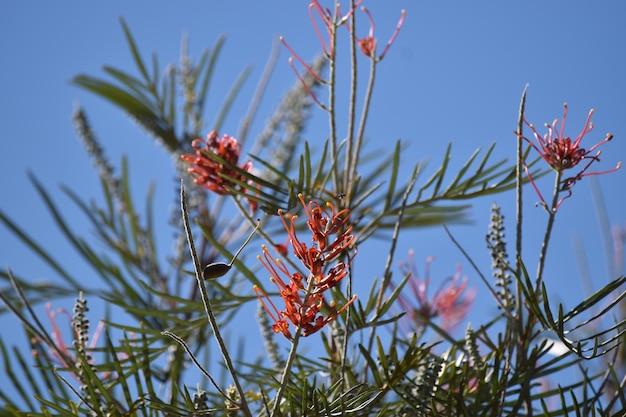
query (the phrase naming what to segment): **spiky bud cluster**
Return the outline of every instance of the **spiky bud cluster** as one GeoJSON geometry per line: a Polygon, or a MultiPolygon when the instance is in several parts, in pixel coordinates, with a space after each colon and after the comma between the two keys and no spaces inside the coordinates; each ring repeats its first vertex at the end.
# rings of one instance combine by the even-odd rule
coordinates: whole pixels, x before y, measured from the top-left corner
{"type": "Polygon", "coordinates": [[[430,401],[435,392],[438,388],[438,378],[442,370],[443,360],[437,356],[432,356],[428,361],[420,366],[415,377],[412,382],[410,392],[405,390],[405,400],[413,405],[410,407],[405,407],[399,411],[399,415],[404,416],[424,416],[428,415],[430,401]]]}
{"type": "MultiPolygon", "coordinates": [[[[83,298],[83,293],[79,292],[79,298],[75,299],[75,304],[73,310],[72,324],[75,334],[75,338],[73,342],[73,345],[78,355],[83,355],[88,360],[92,359],[86,354],[85,347],[88,343],[89,335],[89,320],[85,314],[89,310],[87,306],[87,300],[83,298]]],[[[77,363],[80,367],[80,362],[77,363]]]]}
{"type": "Polygon", "coordinates": [[[480,371],[483,369],[484,363],[480,354],[476,340],[476,336],[470,324],[468,324],[465,335],[465,347],[470,357],[471,365],[476,371],[480,371]]]}
{"type": "Polygon", "coordinates": [[[498,294],[505,306],[512,311],[514,304],[514,296],[510,289],[511,280],[510,269],[506,247],[505,236],[504,217],[501,213],[500,208],[495,202],[491,208],[491,213],[489,231],[486,237],[487,244],[492,260],[492,264],[493,274],[496,280],[496,285],[499,289],[498,294]]]}

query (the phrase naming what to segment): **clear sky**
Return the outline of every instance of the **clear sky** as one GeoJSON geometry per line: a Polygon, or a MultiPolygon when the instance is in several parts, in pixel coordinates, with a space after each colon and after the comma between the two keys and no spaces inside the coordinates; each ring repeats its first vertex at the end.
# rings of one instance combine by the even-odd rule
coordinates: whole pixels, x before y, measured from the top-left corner
{"type": "MultiPolygon", "coordinates": [[[[70,85],[69,80],[80,73],[102,76],[102,65],[110,65],[131,72],[135,71],[118,18],[125,18],[145,59],[156,51],[163,70],[168,63],[178,61],[182,34],[189,33],[191,56],[198,58],[205,47],[211,47],[222,34],[227,39],[217,66],[206,117],[209,127],[234,80],[247,64],[254,69],[221,132],[235,135],[276,37],[282,34],[304,59],[314,57],[320,47],[309,20],[305,1],[277,0],[264,2],[249,1],[129,2],[1,2],[0,7],[0,54],[3,63],[0,80],[0,208],[67,265],[83,268],[70,250],[26,176],[30,169],[63,208],[81,236],[94,236],[88,225],[58,186],[63,183],[87,199],[101,199],[99,181],[76,137],[70,118],[75,102],[85,107],[91,122],[113,163],[119,164],[121,155],[128,155],[138,202],[151,181],[156,183],[157,215],[164,225],[175,202],[175,181],[169,157],[118,109],[87,92],[70,85]]],[[[626,24],[625,2],[427,2],[370,0],[366,3],[376,22],[376,36],[382,44],[391,35],[403,8],[408,14],[399,37],[378,69],[378,79],[367,133],[369,150],[389,150],[398,138],[411,144],[403,154],[405,179],[415,161],[428,160],[430,172],[438,166],[448,142],[453,142],[452,172],[476,149],[497,142],[496,156],[513,160],[518,106],[523,87],[528,83],[527,118],[538,126],[562,116],[562,102],[569,103],[568,135],[577,136],[591,107],[595,109],[595,131],[584,139],[583,147],[590,147],[611,131],[616,139],[603,147],[604,153],[596,169],[609,169],[626,159],[626,24]]],[[[593,276],[594,290],[606,283],[608,276],[590,180],[578,183],[573,196],[559,210],[545,277],[550,295],[572,307],[584,294],[572,241],[582,240],[593,276]]],[[[399,254],[415,249],[418,263],[434,255],[433,278],[451,276],[458,261],[480,295],[470,318],[475,322],[497,312],[482,284],[441,228],[408,231],[400,241],[399,254]]],[[[507,221],[508,239],[512,248],[514,224],[513,194],[505,194],[476,201],[471,226],[453,226],[452,231],[488,276],[491,263],[483,240],[489,221],[489,206],[496,200],[502,207],[507,221]]],[[[0,264],[31,280],[55,279],[51,271],[4,228],[0,226],[0,264]]],[[[252,127],[252,135],[258,134],[282,95],[296,80],[287,63],[288,53],[283,49],[259,115],[252,127]]],[[[614,174],[598,177],[612,224],[626,224],[624,213],[626,170],[614,174]]],[[[526,195],[526,261],[533,271],[547,215],[533,205],[538,200],[529,188],[526,195]]],[[[362,278],[368,282],[383,273],[385,257],[372,246],[356,267],[363,272],[376,271],[362,278]]],[[[319,111],[304,136],[317,145],[327,137],[327,121],[319,111]]],[[[165,258],[171,248],[170,229],[159,230],[160,248],[165,258]]],[[[551,180],[538,182],[548,194],[551,180]]],[[[366,33],[366,24],[361,24],[361,37],[366,33]]],[[[3,326],[11,320],[0,316],[3,326]]]]}

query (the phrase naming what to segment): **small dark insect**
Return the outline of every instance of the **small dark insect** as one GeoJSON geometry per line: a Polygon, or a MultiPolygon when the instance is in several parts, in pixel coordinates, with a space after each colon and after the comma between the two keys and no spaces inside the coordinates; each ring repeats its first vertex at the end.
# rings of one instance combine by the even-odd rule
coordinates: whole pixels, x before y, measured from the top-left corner
{"type": "Polygon", "coordinates": [[[254,234],[258,229],[260,225],[260,219],[257,219],[257,224],[247,239],[232,258],[231,262],[227,264],[222,262],[208,264],[203,271],[203,277],[205,280],[218,278],[224,275],[229,271],[239,255],[244,248],[249,242],[254,234]]]}

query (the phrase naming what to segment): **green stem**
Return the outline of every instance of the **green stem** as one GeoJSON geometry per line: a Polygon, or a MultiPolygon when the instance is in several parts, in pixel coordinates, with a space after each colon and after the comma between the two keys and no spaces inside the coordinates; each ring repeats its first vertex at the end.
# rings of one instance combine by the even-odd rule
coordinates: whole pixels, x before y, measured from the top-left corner
{"type": "MultiPolygon", "coordinates": [[[[523,131],[526,96],[528,85],[525,86],[521,99],[519,113],[517,133],[518,133],[517,142],[516,180],[516,256],[515,254],[516,264],[515,275],[520,278],[521,274],[522,242],[522,224],[523,192],[522,188],[523,184],[523,163],[524,159],[522,142],[523,143],[522,135],[523,131]]],[[[518,279],[516,294],[516,309],[521,325],[522,319],[521,297],[522,293],[518,279]]]]}
{"type": "MultiPolygon", "coordinates": [[[[337,158],[338,148],[336,131],[335,96],[336,60],[334,55],[336,51],[336,21],[337,17],[336,15],[332,26],[333,31],[330,35],[330,49],[331,55],[329,58],[329,100],[328,107],[330,130],[331,154],[333,158],[337,158]]],[[[336,163],[332,163],[332,174],[335,190],[339,190],[339,182],[338,167],[336,163]]]]}
{"type": "Polygon", "coordinates": [[[539,259],[535,287],[535,291],[537,295],[541,287],[542,278],[544,269],[548,246],[555,219],[560,191],[560,184],[562,176],[562,171],[557,171],[555,179],[554,190],[552,200],[550,207],[546,207],[549,216],[545,234],[539,259]]]}
{"type": "MultiPolygon", "coordinates": [[[[353,12],[350,18],[352,30],[350,34],[351,70],[351,80],[349,110],[348,120],[347,145],[344,171],[345,175],[343,191],[347,197],[339,202],[345,207],[350,207],[352,192],[352,180],[353,176],[350,170],[352,163],[352,159],[358,156],[353,155],[354,133],[354,126],[356,117],[357,79],[357,63],[356,28],[356,13],[353,12]]],[[[345,391],[346,383],[347,382],[345,377],[347,366],[349,338],[350,338],[350,325],[352,308],[348,307],[346,315],[346,320],[344,330],[341,363],[342,393],[345,391]]],[[[346,291],[348,299],[352,293],[353,281],[353,269],[350,264],[349,269],[346,291]]],[[[354,10],[355,6],[355,0],[350,0],[350,10],[354,10]]]]}
{"type": "MultiPolygon", "coordinates": [[[[364,100],[360,123],[356,138],[356,143],[348,173],[349,171],[350,178],[355,178],[359,159],[360,151],[363,142],[364,132],[369,111],[374,85],[376,70],[376,66],[377,62],[375,58],[371,58],[370,74],[364,100]]],[[[348,184],[350,188],[346,189],[346,193],[349,199],[352,194],[352,184],[348,184]]]]}
{"type": "MultiPolygon", "coordinates": [[[[351,166],[356,155],[353,155],[354,137],[354,130],[356,107],[357,85],[357,70],[356,39],[355,35],[356,29],[356,13],[353,12],[350,17],[350,24],[352,28],[350,35],[351,69],[351,79],[348,124],[346,154],[344,172],[345,177],[344,180],[343,191],[347,197],[344,200],[345,207],[350,207],[350,203],[352,195],[352,186],[351,188],[352,177],[351,166]]],[[[351,0],[350,10],[354,10],[355,4],[355,0],[351,0]]]]}
{"type": "MultiPolygon", "coordinates": [[[[279,410],[281,400],[286,386],[288,382],[288,378],[295,358],[297,349],[302,331],[302,327],[298,325],[292,344],[287,361],[285,365],[278,390],[274,401],[274,405],[271,414],[272,417],[276,417],[279,410]]],[[[301,309],[304,310],[306,305],[307,305],[309,296],[314,286],[315,279],[313,276],[309,276],[306,293],[303,302],[301,309]]],[[[306,311],[300,311],[300,316],[304,317],[306,311]]]]}
{"type": "Polygon", "coordinates": [[[516,252],[515,276],[519,279],[516,279],[515,310],[515,319],[506,322],[512,325],[506,327],[511,330],[505,333],[510,336],[513,343],[510,343],[509,355],[507,361],[513,355],[512,347],[517,346],[517,361],[521,362],[524,350],[523,346],[524,322],[523,295],[521,287],[521,279],[522,270],[521,266],[522,258],[522,239],[523,187],[523,166],[524,160],[522,135],[523,131],[526,96],[528,85],[526,85],[522,94],[520,105],[517,131],[518,135],[517,140],[516,171],[516,252]]]}
{"type": "Polygon", "coordinates": [[[273,417],[277,416],[278,411],[280,407],[280,403],[286,386],[288,382],[287,381],[289,375],[296,355],[297,348],[301,334],[301,327],[298,327],[295,336],[293,340],[291,349],[284,368],[280,383],[279,388],[274,401],[274,405],[271,414],[273,417]]]}

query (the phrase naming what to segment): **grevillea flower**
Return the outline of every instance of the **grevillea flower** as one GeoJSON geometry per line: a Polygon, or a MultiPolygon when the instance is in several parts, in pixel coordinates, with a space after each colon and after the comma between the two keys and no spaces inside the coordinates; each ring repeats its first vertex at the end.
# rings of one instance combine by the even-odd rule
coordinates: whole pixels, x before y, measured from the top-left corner
{"type": "Polygon", "coordinates": [[[375,24],[370,12],[365,6],[360,9],[367,15],[370,25],[368,36],[360,39],[356,37],[356,41],[362,53],[366,56],[378,61],[382,60],[395,40],[404,22],[406,15],[406,11],[402,9],[401,16],[395,30],[382,53],[376,58],[376,51],[377,41],[374,36],[375,24]]]}
{"type": "MultiPolygon", "coordinates": [[[[220,138],[217,131],[213,131],[208,134],[207,140],[195,139],[192,143],[192,147],[197,153],[189,155],[182,155],[181,159],[191,165],[188,169],[189,174],[193,177],[196,184],[201,187],[224,196],[229,193],[226,187],[238,189],[242,188],[233,180],[237,180],[242,182],[246,181],[242,174],[232,167],[238,164],[241,151],[241,146],[236,139],[228,135],[224,135],[220,138]],[[207,154],[212,154],[216,155],[233,166],[230,166],[210,158],[207,154]]],[[[252,169],[252,162],[249,161],[239,167],[242,170],[248,172],[252,169]]]]}
{"type": "MultiPolygon", "coordinates": [[[[344,209],[338,212],[332,203],[327,202],[326,207],[330,209],[330,213],[316,201],[312,201],[307,205],[300,193],[299,198],[303,206],[308,220],[306,224],[312,234],[312,241],[314,245],[310,248],[297,238],[295,223],[297,216],[290,216],[289,225],[285,220],[286,215],[279,211],[280,217],[289,236],[289,241],[292,245],[294,253],[315,278],[322,275],[324,266],[349,248],[354,242],[354,237],[351,233],[353,227],[349,223],[350,209],[344,209]]],[[[347,265],[340,261],[331,271],[335,270],[337,277],[337,282],[347,274],[347,265]]],[[[355,247],[355,252],[350,258],[357,252],[355,247]]],[[[330,275],[326,279],[330,279],[330,275]]]]}
{"type": "MultiPolygon", "coordinates": [[[[552,210],[556,211],[562,202],[572,194],[572,189],[576,182],[586,176],[603,174],[615,171],[621,167],[621,162],[613,169],[600,172],[586,172],[592,164],[600,161],[601,150],[595,150],[605,143],[611,140],[613,136],[609,133],[605,138],[588,149],[582,148],[581,143],[584,136],[593,130],[593,125],[591,120],[594,110],[589,111],[584,127],[580,134],[573,140],[568,136],[564,135],[565,124],[568,108],[565,102],[563,118],[558,129],[559,120],[555,119],[551,125],[547,124],[548,132],[542,137],[537,131],[534,125],[524,121],[531,129],[536,140],[537,144],[523,136],[519,135],[531,145],[548,165],[561,176],[567,170],[579,167],[579,171],[572,176],[562,178],[559,185],[560,191],[564,191],[568,194],[561,198],[552,210]]],[[[546,202],[532,178],[526,165],[525,166],[526,172],[533,187],[539,196],[543,206],[547,208],[546,202]]]]}
{"type": "Polygon", "coordinates": [[[333,320],[355,300],[356,296],[338,310],[334,302],[326,303],[322,291],[315,291],[307,292],[303,275],[298,272],[290,273],[280,259],[271,257],[266,246],[263,246],[263,257],[258,257],[263,265],[271,274],[270,280],[275,284],[281,297],[285,303],[285,309],[280,312],[265,292],[259,286],[254,286],[254,290],[269,316],[274,322],[272,328],[275,333],[281,332],[287,339],[293,340],[290,328],[289,321],[297,328],[302,328],[302,336],[308,336],[316,332],[333,320]],[[282,279],[288,277],[288,284],[282,279]],[[322,314],[325,309],[325,316],[322,314]]]}
{"type": "Polygon", "coordinates": [[[398,301],[403,310],[407,312],[407,317],[411,323],[417,323],[422,327],[426,321],[441,317],[443,329],[450,329],[465,317],[475,296],[475,289],[466,290],[468,277],[461,278],[461,267],[457,265],[457,271],[455,275],[444,280],[437,291],[429,296],[430,276],[430,264],[434,261],[434,257],[427,258],[424,277],[420,279],[414,260],[414,253],[412,249],[409,253],[409,260],[401,265],[401,270],[405,275],[410,274],[407,285],[411,292],[413,297],[409,298],[402,294],[398,295],[398,301]]]}
{"type": "MultiPolygon", "coordinates": [[[[274,322],[272,328],[275,333],[281,332],[288,340],[293,340],[289,322],[302,331],[302,335],[307,336],[316,332],[333,320],[356,299],[356,294],[341,308],[337,309],[334,302],[326,303],[323,293],[336,286],[348,273],[349,264],[356,254],[356,246],[346,262],[340,261],[329,267],[329,263],[339,258],[354,245],[354,236],[350,234],[352,226],[348,224],[350,212],[348,209],[337,211],[331,203],[325,204],[330,212],[315,201],[306,204],[303,197],[299,195],[308,219],[307,226],[312,234],[313,247],[309,247],[297,238],[295,228],[296,216],[290,216],[289,223],[285,219],[286,215],[279,211],[280,216],[286,229],[295,254],[309,272],[306,278],[300,272],[291,273],[281,260],[272,258],[267,248],[263,245],[263,256],[258,257],[263,265],[270,273],[270,279],[276,286],[285,304],[285,309],[280,311],[262,289],[255,285],[254,290],[269,316],[274,322]]],[[[285,256],[287,245],[280,245],[281,251],[285,256]]]]}

